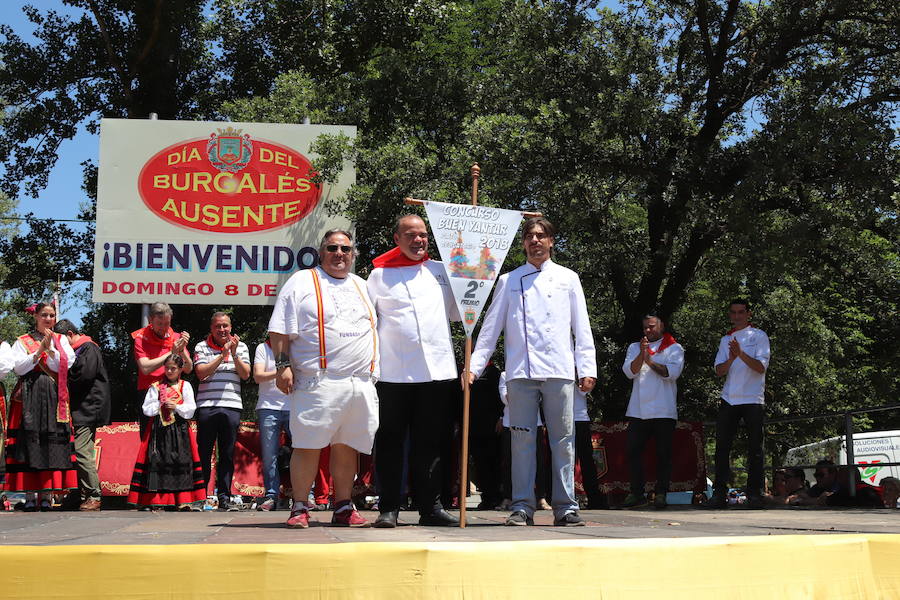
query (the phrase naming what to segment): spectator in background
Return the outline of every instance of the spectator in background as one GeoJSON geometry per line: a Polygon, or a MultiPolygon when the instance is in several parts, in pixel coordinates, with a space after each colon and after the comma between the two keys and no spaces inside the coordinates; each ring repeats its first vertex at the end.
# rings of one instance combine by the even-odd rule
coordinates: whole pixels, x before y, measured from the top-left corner
{"type": "Polygon", "coordinates": [[[575,457],[581,473],[582,483],[587,499],[587,509],[604,509],[608,507],[605,495],[599,489],[596,465],[593,458],[593,449],[591,427],[591,419],[588,409],[586,393],[576,389],[574,395],[575,447],[575,457]]]}
{"type": "Polygon", "coordinates": [[[803,469],[792,467],[778,470],[774,475],[773,492],[764,497],[766,504],[772,506],[781,506],[790,504],[800,495],[806,493],[806,488],[805,475],[803,469]]]}
{"type": "Polygon", "coordinates": [[[276,510],[280,489],[280,476],[278,463],[281,435],[283,431],[290,441],[288,396],[279,390],[275,384],[275,358],[271,348],[269,337],[256,347],[253,366],[253,377],[258,385],[259,391],[256,409],[258,420],[261,454],[261,462],[265,491],[265,496],[256,509],[262,511],[276,510]]]}
{"type": "Polygon", "coordinates": [[[654,507],[660,509],[665,508],[672,467],[672,443],[677,417],[677,390],[676,381],[682,372],[684,363],[684,349],[666,329],[664,321],[656,315],[648,314],[642,318],[643,337],[628,347],[622,369],[626,376],[634,382],[626,414],[628,419],[627,452],[630,475],[630,492],[622,504],[625,509],[646,505],[643,456],[646,443],[653,437],[656,448],[656,475],[654,507]]]}
{"type": "Polygon", "coordinates": [[[751,508],[763,508],[765,504],[761,496],[764,480],[763,434],[765,377],[770,358],[770,342],[765,332],[751,325],[752,310],[749,302],[744,299],[735,299],[729,305],[729,317],[733,326],[721,339],[715,361],[715,372],[718,377],[725,377],[716,423],[715,476],[713,496],[707,506],[718,509],[727,507],[726,494],[731,474],[731,450],[739,426],[742,420],[748,434],[747,486],[747,506],[751,508]]]}
{"type": "MultiPolygon", "coordinates": [[[[138,368],[137,388],[135,403],[138,408],[142,406],[149,386],[163,377],[165,369],[164,364],[170,352],[181,356],[184,362],[184,374],[190,374],[194,366],[188,349],[190,334],[186,332],[176,333],[171,326],[173,311],[166,302],[154,302],[149,309],[149,325],[130,333],[134,343],[133,350],[134,358],[138,368]]],[[[142,432],[149,421],[139,409],[142,432]]]]}
{"type": "Polygon", "coordinates": [[[241,383],[250,377],[250,362],[248,346],[232,333],[232,323],[229,315],[223,312],[214,312],[210,322],[210,333],[207,338],[196,345],[194,362],[197,377],[200,382],[196,401],[197,441],[203,474],[207,485],[210,481],[213,446],[218,442],[218,454],[216,484],[219,511],[237,510],[231,499],[231,488],[234,469],[234,451],[242,409],[241,383]]]}
{"type": "Polygon", "coordinates": [[[82,511],[98,511],[101,507],[101,492],[95,453],[95,437],[97,428],[108,424],[110,420],[111,404],[109,380],[100,348],[89,336],[85,335],[69,320],[63,318],[54,327],[55,332],[66,336],[75,354],[75,360],[68,372],[68,383],[79,485],[79,494],[73,497],[78,501],[77,508],[82,511]]]}
{"type": "Polygon", "coordinates": [[[898,499],[900,499],[900,479],[889,476],[881,479],[880,484],[882,491],[882,503],[885,508],[895,509],[898,508],[898,499]]]}

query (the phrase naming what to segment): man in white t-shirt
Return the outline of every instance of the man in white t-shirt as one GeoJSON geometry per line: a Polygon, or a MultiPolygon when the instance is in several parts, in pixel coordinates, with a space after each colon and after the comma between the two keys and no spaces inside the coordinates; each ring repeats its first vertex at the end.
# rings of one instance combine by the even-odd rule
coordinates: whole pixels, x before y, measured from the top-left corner
{"type": "Polygon", "coordinates": [[[421,525],[456,526],[459,520],[445,510],[440,500],[442,483],[441,447],[449,441],[453,401],[460,388],[448,319],[460,320],[444,266],[428,257],[428,232],[424,221],[416,215],[405,215],[397,220],[393,237],[396,247],[376,258],[366,286],[378,312],[378,332],[380,341],[379,412],[379,428],[375,442],[375,467],[379,490],[379,516],[374,525],[383,528],[397,527],[403,485],[405,441],[409,438],[409,464],[412,482],[411,490],[416,502],[421,525]]]}
{"type": "Polygon", "coordinates": [[[211,318],[209,336],[195,346],[193,363],[195,373],[200,381],[196,398],[197,444],[205,481],[209,484],[213,447],[217,445],[216,484],[219,511],[237,511],[231,501],[231,490],[234,467],[234,449],[236,444],[242,409],[242,382],[250,377],[250,360],[248,346],[232,333],[231,317],[225,312],[215,312],[211,318]]]}
{"type": "Polygon", "coordinates": [[[284,285],[279,293],[269,325],[270,340],[276,359],[276,386],[290,397],[290,426],[293,448],[290,465],[294,503],[286,526],[305,529],[310,524],[306,498],[317,472],[321,449],[330,445],[330,468],[334,483],[334,510],[332,525],[358,527],[368,526],[369,522],[358,513],[350,498],[357,468],[358,452],[370,454],[378,424],[378,401],[374,383],[378,375],[378,343],[375,312],[367,294],[365,281],[350,272],[356,253],[350,232],[333,230],[325,234],[319,248],[320,266],[295,273],[284,285]]]}
{"type": "Polygon", "coordinates": [[[744,299],[736,299],[730,303],[729,315],[733,328],[721,338],[715,361],[715,371],[717,376],[726,378],[721,395],[716,427],[715,476],[712,498],[708,504],[709,508],[726,508],[728,487],[731,474],[730,453],[739,423],[743,419],[748,435],[748,456],[747,505],[751,508],[765,508],[762,496],[764,477],[763,435],[765,375],[770,359],[770,340],[764,332],[750,324],[752,313],[750,303],[744,299]]]}
{"type": "Polygon", "coordinates": [[[656,315],[646,315],[642,320],[643,338],[628,347],[622,369],[626,376],[634,382],[626,414],[629,420],[627,438],[627,453],[630,475],[630,492],[621,506],[631,508],[646,504],[643,459],[644,448],[649,439],[655,439],[656,451],[656,480],[654,506],[661,509],[667,506],[666,497],[670,481],[672,465],[672,441],[677,418],[677,390],[676,381],[683,369],[684,359],[684,350],[671,334],[665,331],[665,322],[656,315]]]}
{"type": "Polygon", "coordinates": [[[289,433],[289,418],[288,397],[275,384],[276,370],[274,357],[269,339],[256,347],[253,368],[253,376],[258,386],[258,399],[256,408],[260,439],[261,461],[265,491],[265,496],[256,509],[263,511],[270,511],[276,509],[280,486],[280,475],[278,467],[281,432],[289,433]]]}

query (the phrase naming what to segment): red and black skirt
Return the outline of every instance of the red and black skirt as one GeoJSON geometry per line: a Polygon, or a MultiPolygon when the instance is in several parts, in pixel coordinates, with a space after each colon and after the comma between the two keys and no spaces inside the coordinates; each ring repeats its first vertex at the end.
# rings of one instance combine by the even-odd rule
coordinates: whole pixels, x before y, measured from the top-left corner
{"type": "Polygon", "coordinates": [[[190,429],[188,421],[176,415],[175,422],[170,425],[163,425],[159,416],[154,418],[150,427],[145,428],[133,473],[128,499],[128,503],[136,506],[161,507],[177,506],[205,499],[206,491],[194,433],[190,429]]]}

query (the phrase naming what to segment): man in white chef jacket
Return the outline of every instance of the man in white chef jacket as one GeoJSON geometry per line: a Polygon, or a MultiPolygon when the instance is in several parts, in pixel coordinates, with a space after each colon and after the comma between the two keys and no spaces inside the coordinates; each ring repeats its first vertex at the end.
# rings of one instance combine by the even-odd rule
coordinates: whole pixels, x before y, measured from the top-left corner
{"type": "Polygon", "coordinates": [[[531,525],[536,507],[534,488],[536,464],[535,451],[538,405],[542,404],[552,456],[552,504],[555,526],[583,526],[574,492],[574,433],[573,396],[576,385],[583,392],[591,392],[596,382],[596,355],[583,291],[578,274],[551,261],[556,229],[546,218],[536,217],[527,220],[523,228],[523,244],[527,259],[526,264],[499,278],[471,360],[470,384],[485,367],[494,351],[500,333],[505,332],[506,367],[512,450],[512,511],[505,525],[531,525]]]}
{"type": "Polygon", "coordinates": [[[677,420],[677,380],[683,370],[684,360],[684,349],[667,330],[664,321],[656,315],[648,314],[642,318],[643,338],[628,347],[622,368],[625,375],[634,382],[626,413],[629,422],[626,448],[630,477],[630,492],[622,504],[623,509],[646,505],[643,459],[645,445],[652,438],[656,441],[656,478],[654,506],[659,509],[667,507],[666,496],[668,492],[672,467],[672,442],[677,420]]]}
{"type": "Polygon", "coordinates": [[[769,339],[765,332],[751,324],[752,311],[749,301],[745,299],[734,299],[729,306],[729,318],[733,327],[721,338],[715,360],[715,372],[718,377],[725,377],[720,399],[716,428],[715,479],[713,487],[713,495],[708,504],[709,508],[723,508],[727,507],[726,496],[731,475],[730,462],[731,449],[741,420],[747,429],[747,507],[752,508],[765,508],[762,497],[764,478],[763,423],[765,416],[764,396],[765,392],[765,376],[769,364],[771,351],[769,339]]]}
{"type": "Polygon", "coordinates": [[[396,528],[401,499],[405,439],[409,436],[409,465],[412,478],[412,492],[419,512],[421,525],[456,526],[459,520],[445,510],[440,500],[442,478],[441,447],[450,434],[451,410],[454,396],[459,390],[456,365],[448,319],[460,320],[443,264],[430,259],[427,254],[428,232],[424,221],[416,215],[405,215],[397,220],[393,237],[396,247],[373,260],[374,268],[367,281],[368,292],[377,311],[381,374],[377,386],[379,398],[379,427],[375,441],[375,468],[379,486],[379,514],[374,527],[396,528]]]}

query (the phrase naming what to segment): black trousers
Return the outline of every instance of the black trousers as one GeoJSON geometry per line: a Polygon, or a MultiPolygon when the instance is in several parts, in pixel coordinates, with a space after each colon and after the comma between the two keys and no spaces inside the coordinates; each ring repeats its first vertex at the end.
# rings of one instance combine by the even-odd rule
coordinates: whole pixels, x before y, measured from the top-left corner
{"type": "Polygon", "coordinates": [[[236,442],[241,413],[240,409],[221,407],[197,407],[195,414],[195,418],[197,422],[197,443],[204,479],[208,487],[211,470],[211,460],[214,445],[218,442],[218,454],[216,487],[218,497],[231,496],[231,487],[234,469],[234,447],[236,442]]]}
{"type": "Polygon", "coordinates": [[[599,490],[596,466],[593,459],[593,449],[591,437],[590,421],[575,421],[575,454],[576,460],[580,467],[582,476],[582,483],[590,505],[594,505],[601,502],[602,495],[599,490]]]}
{"type": "Polygon", "coordinates": [[[672,468],[672,442],[676,421],[668,418],[657,418],[653,419],[630,419],[627,434],[627,454],[630,476],[630,490],[633,495],[644,495],[645,481],[643,463],[644,448],[651,438],[655,439],[656,449],[656,469],[657,475],[655,489],[656,494],[667,494],[669,486],[672,468]]]}
{"type": "Polygon", "coordinates": [[[743,420],[748,436],[748,458],[747,462],[748,478],[746,491],[748,496],[760,495],[763,488],[763,469],[764,465],[763,444],[763,423],[765,412],[763,404],[754,404],[732,405],[721,399],[717,416],[716,431],[715,472],[714,493],[723,494],[727,492],[731,474],[730,454],[740,421],[743,420]]]}
{"type": "Polygon", "coordinates": [[[411,491],[419,513],[425,515],[443,508],[440,498],[443,478],[441,459],[442,446],[451,434],[450,427],[454,386],[460,385],[454,380],[419,383],[398,383],[380,382],[376,383],[379,399],[379,428],[376,434],[374,448],[375,469],[380,491],[379,508],[382,512],[399,510],[403,485],[404,441],[409,434],[409,466],[411,478],[411,491]]]}

